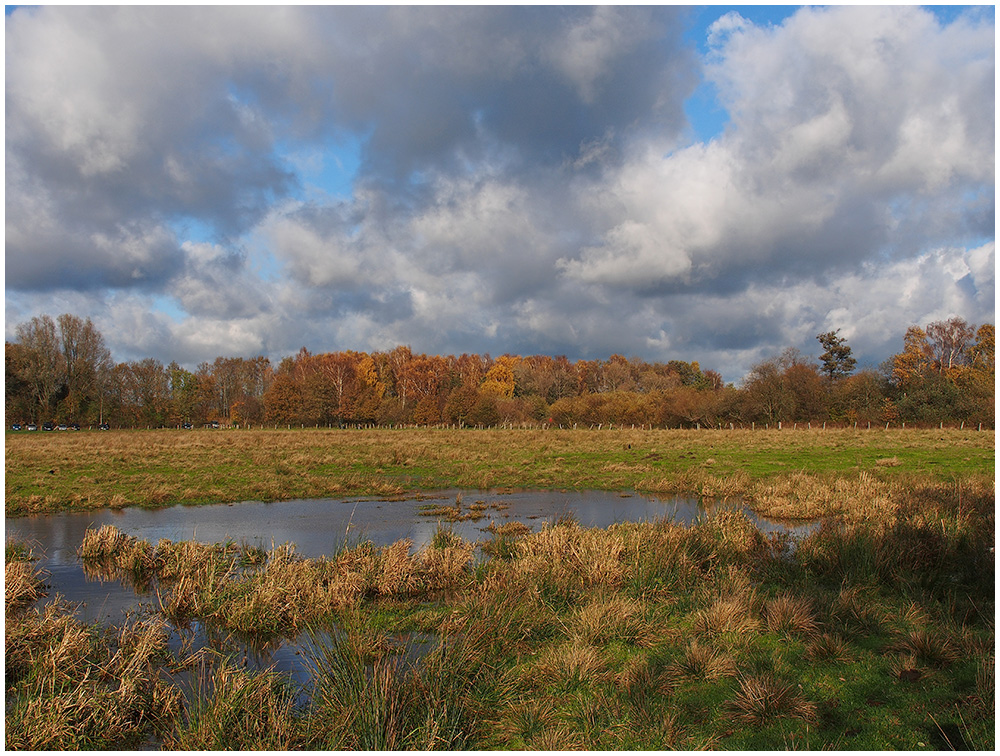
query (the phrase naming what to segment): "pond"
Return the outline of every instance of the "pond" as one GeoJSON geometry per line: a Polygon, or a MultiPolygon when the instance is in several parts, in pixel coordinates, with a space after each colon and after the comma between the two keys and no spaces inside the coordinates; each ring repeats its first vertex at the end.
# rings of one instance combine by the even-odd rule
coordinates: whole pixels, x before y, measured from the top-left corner
{"type": "MultiPolygon", "coordinates": [[[[606,527],[615,523],[667,520],[690,525],[722,508],[741,508],[739,504],[701,501],[688,498],[661,498],[625,492],[495,491],[461,491],[453,490],[398,499],[318,499],[170,507],[151,510],[136,508],[42,515],[5,519],[6,538],[28,543],[39,558],[38,566],[46,571],[47,602],[59,595],[79,606],[78,617],[83,621],[118,626],[129,614],[158,610],[157,596],[139,593],[117,580],[100,580],[86,575],[76,554],[87,529],[112,524],[125,533],[155,544],[158,540],[244,543],[268,549],[290,541],[301,556],[315,558],[335,555],[345,544],[367,539],[380,546],[409,538],[415,551],[429,542],[442,524],[469,542],[489,539],[488,527],[518,521],[536,531],[562,517],[571,516],[583,527],[606,527]],[[432,512],[460,504],[463,520],[450,522],[432,512]]],[[[312,640],[305,635],[290,640],[272,639],[264,645],[218,633],[197,622],[188,627],[172,629],[172,645],[197,649],[205,645],[241,657],[248,668],[274,667],[303,679],[302,655],[312,640]]],[[[764,519],[744,510],[763,532],[788,531],[805,536],[814,525],[788,524],[764,519]]]]}

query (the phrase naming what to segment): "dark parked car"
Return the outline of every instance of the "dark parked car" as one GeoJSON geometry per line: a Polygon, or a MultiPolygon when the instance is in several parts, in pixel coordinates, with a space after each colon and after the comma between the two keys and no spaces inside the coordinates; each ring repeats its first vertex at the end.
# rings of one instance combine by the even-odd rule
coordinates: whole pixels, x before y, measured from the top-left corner
{"type": "Polygon", "coordinates": [[[77,423],[73,423],[69,425],[69,429],[72,430],[78,431],[81,429],[79,424],[77,423]]]}
{"type": "Polygon", "coordinates": [[[182,424],[182,428],[185,429],[192,429],[193,427],[192,423],[188,422],[186,422],[182,424]]]}
{"type": "Polygon", "coordinates": [[[102,423],[98,426],[100,430],[105,430],[105,431],[110,429],[110,427],[108,423],[102,423]]]}
{"type": "Polygon", "coordinates": [[[14,431],[19,431],[23,428],[22,427],[20,423],[16,423],[12,424],[11,429],[14,431]]]}
{"type": "Polygon", "coordinates": [[[53,431],[55,427],[53,422],[47,421],[43,423],[42,430],[45,431],[53,431]]]}

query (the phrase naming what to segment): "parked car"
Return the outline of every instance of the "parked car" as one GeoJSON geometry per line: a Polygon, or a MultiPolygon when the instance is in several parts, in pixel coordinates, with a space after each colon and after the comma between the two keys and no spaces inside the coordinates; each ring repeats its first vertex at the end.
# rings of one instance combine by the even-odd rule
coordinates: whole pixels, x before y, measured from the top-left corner
{"type": "Polygon", "coordinates": [[[22,425],[19,423],[16,423],[12,424],[11,429],[14,431],[19,431],[22,429],[22,425]]]}
{"type": "Polygon", "coordinates": [[[50,421],[43,422],[42,431],[54,431],[55,427],[54,423],[50,421]]]}
{"type": "Polygon", "coordinates": [[[193,429],[193,424],[189,422],[186,422],[182,424],[182,428],[185,429],[193,429]]]}
{"type": "Polygon", "coordinates": [[[61,431],[65,431],[69,429],[67,424],[58,424],[57,429],[61,431]]]}
{"type": "Polygon", "coordinates": [[[110,429],[110,425],[109,424],[105,422],[100,424],[99,427],[100,430],[104,430],[105,431],[110,429]]]}
{"type": "Polygon", "coordinates": [[[69,425],[69,429],[72,430],[79,431],[81,428],[79,424],[77,423],[73,423],[69,425]]]}
{"type": "Polygon", "coordinates": [[[37,425],[35,423],[32,423],[28,424],[27,429],[29,431],[37,431],[38,429],[37,425]]]}

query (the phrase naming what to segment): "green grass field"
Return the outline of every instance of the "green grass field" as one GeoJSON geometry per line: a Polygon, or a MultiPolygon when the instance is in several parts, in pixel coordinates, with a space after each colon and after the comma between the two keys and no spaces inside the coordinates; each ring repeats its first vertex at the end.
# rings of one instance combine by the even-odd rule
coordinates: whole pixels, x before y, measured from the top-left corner
{"type": "Polygon", "coordinates": [[[994,432],[969,430],[701,430],[615,431],[409,430],[257,430],[12,433],[6,434],[6,515],[113,506],[143,506],[358,495],[387,495],[448,488],[480,489],[501,488],[626,490],[654,493],[744,496],[753,507],[754,491],[766,483],[797,474],[832,479],[866,472],[884,478],[916,477],[937,480],[995,476],[994,432]]]}

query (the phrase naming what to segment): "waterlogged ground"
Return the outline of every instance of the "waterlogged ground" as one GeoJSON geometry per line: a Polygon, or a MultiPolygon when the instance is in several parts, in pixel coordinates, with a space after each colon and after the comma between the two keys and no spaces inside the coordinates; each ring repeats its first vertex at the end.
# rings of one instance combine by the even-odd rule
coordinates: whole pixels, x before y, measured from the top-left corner
{"type": "MultiPolygon", "coordinates": [[[[667,520],[688,525],[710,516],[712,512],[740,505],[678,497],[666,498],[607,492],[491,492],[453,491],[396,500],[358,499],[308,499],[274,503],[250,502],[196,506],[177,506],[153,510],[136,508],[10,518],[5,521],[6,539],[32,545],[49,591],[39,604],[51,602],[57,595],[77,605],[80,620],[109,626],[119,624],[131,614],[156,612],[159,607],[155,586],[143,592],[118,580],[86,573],[77,553],[86,531],[110,524],[127,534],[155,544],[160,540],[248,544],[268,549],[284,543],[293,543],[298,554],[310,558],[332,557],[346,544],[368,539],[379,547],[409,538],[413,553],[428,544],[442,524],[464,540],[476,542],[490,538],[490,528],[512,522],[521,522],[534,532],[562,517],[571,517],[584,527],[604,527],[621,522],[667,520]]],[[[306,633],[294,638],[241,638],[195,622],[171,629],[170,647],[194,652],[207,647],[239,659],[247,670],[255,671],[273,667],[301,684],[309,676],[304,662],[318,639],[306,633]]],[[[759,517],[744,510],[763,532],[786,531],[804,535],[816,525],[809,523],[785,523],[759,517]]],[[[419,654],[429,638],[406,636],[395,640],[411,654],[419,654]]]]}
{"type": "Polygon", "coordinates": [[[8,750],[157,747],[185,750],[293,750],[508,749],[927,750],[958,748],[992,750],[994,743],[994,489],[978,481],[904,486],[864,474],[850,485],[839,479],[817,487],[796,479],[793,494],[849,502],[851,516],[797,529],[801,538],[763,537],[772,528],[734,503],[702,508],[693,500],[661,500],[626,494],[530,494],[454,490],[412,499],[312,501],[271,505],[257,503],[8,520],[6,633],[8,750]],[[82,626],[53,595],[71,589],[73,569],[93,625],[82,626]],[[41,557],[49,603],[36,608],[35,557],[41,557]]]}
{"type": "MultiPolygon", "coordinates": [[[[379,547],[410,538],[414,552],[428,543],[443,523],[467,542],[490,538],[490,526],[519,521],[535,531],[563,516],[571,516],[583,527],[605,527],[618,522],[639,522],[663,519],[689,525],[719,509],[738,505],[677,497],[665,498],[610,492],[508,492],[450,491],[397,500],[355,499],[307,499],[273,503],[251,502],[195,506],[177,506],[154,510],[135,508],[9,518],[5,522],[6,539],[29,543],[40,557],[38,565],[48,572],[49,599],[57,594],[79,605],[82,620],[118,623],[125,613],[156,602],[156,595],[140,594],[116,581],[105,581],[87,576],[76,553],[87,530],[110,524],[129,535],[156,544],[161,538],[173,541],[195,540],[204,543],[243,543],[268,548],[285,543],[294,543],[296,552],[307,558],[332,557],[346,544],[368,539],[379,547]]],[[[765,533],[787,530],[804,536],[813,526],[808,523],[788,523],[762,518],[746,511],[765,533]]]]}

